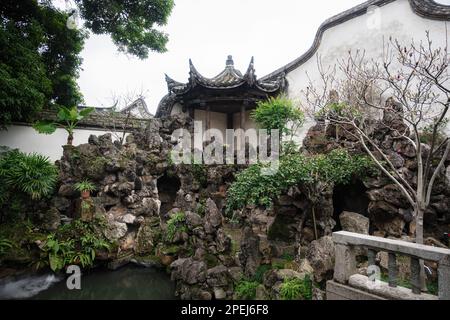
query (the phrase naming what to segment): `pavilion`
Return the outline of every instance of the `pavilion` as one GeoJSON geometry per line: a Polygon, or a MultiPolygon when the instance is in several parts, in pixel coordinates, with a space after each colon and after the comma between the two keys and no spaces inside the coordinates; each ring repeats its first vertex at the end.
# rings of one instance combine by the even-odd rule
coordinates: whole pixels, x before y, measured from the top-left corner
{"type": "Polygon", "coordinates": [[[256,106],[257,102],[279,94],[285,90],[285,79],[283,75],[271,80],[258,80],[255,73],[254,64],[254,59],[252,58],[245,75],[235,68],[232,56],[228,56],[225,69],[213,78],[207,78],[200,74],[194,66],[190,59],[189,63],[190,69],[188,83],[180,83],[165,75],[169,93],[161,100],[155,117],[162,117],[184,112],[194,120],[202,122],[204,131],[211,129],[217,129],[225,133],[225,129],[244,129],[255,128],[255,124],[250,117],[250,113],[256,106]]]}

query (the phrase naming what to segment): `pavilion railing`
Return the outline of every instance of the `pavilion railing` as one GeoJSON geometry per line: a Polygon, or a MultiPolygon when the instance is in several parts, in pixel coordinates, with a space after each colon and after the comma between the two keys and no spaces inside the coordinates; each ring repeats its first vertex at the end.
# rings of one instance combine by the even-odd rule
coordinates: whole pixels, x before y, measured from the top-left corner
{"type": "Polygon", "coordinates": [[[421,295],[420,268],[420,260],[437,262],[438,266],[438,300],[450,300],[450,250],[403,241],[377,237],[343,231],[333,233],[333,240],[335,244],[335,258],[334,281],[347,285],[351,276],[357,274],[356,267],[356,248],[366,248],[368,257],[368,266],[375,266],[377,252],[388,252],[388,265],[389,287],[393,288],[397,287],[397,255],[408,256],[411,260],[411,276],[412,294],[421,295]]]}

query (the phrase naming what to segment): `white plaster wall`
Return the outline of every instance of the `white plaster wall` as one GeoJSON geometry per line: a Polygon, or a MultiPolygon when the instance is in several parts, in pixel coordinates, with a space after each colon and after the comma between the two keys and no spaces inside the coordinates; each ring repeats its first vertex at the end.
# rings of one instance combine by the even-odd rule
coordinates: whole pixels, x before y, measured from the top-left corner
{"type": "MultiPolygon", "coordinates": [[[[63,129],[57,129],[55,133],[51,135],[40,134],[31,127],[23,125],[13,125],[7,127],[7,130],[0,131],[0,145],[18,149],[24,152],[29,153],[35,152],[49,157],[52,162],[58,160],[62,157],[63,151],[62,146],[67,143],[67,132],[63,129]]],[[[78,145],[87,143],[90,135],[102,135],[108,133],[107,131],[95,130],[75,129],[74,136],[73,145],[78,145]]]]}
{"type": "MultiPolygon", "coordinates": [[[[377,11],[376,16],[367,14],[350,20],[325,31],[317,53],[302,65],[287,74],[287,79],[289,83],[288,95],[293,99],[301,102],[301,91],[306,89],[308,82],[307,72],[318,88],[320,82],[317,64],[317,55],[320,56],[325,70],[330,66],[334,66],[338,60],[347,57],[349,50],[365,50],[367,58],[383,59],[383,42],[388,41],[390,36],[407,45],[413,40],[417,42],[426,39],[425,31],[429,31],[435,47],[446,47],[446,22],[423,18],[414,13],[407,0],[399,0],[382,7],[377,11]]],[[[303,139],[312,122],[308,122],[299,133],[299,139],[303,139]]],[[[447,129],[450,134],[450,124],[447,129]]]]}

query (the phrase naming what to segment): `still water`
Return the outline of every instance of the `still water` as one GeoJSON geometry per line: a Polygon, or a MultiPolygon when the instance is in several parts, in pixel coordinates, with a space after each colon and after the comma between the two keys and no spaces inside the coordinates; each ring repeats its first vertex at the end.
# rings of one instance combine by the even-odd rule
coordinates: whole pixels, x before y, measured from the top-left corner
{"type": "Polygon", "coordinates": [[[34,276],[11,281],[7,281],[0,282],[0,299],[22,299],[45,300],[128,300],[165,300],[174,299],[175,286],[167,274],[162,271],[150,268],[143,268],[132,266],[128,266],[115,271],[95,271],[91,273],[82,275],[81,280],[81,290],[67,290],[65,278],[48,275],[34,276]]]}

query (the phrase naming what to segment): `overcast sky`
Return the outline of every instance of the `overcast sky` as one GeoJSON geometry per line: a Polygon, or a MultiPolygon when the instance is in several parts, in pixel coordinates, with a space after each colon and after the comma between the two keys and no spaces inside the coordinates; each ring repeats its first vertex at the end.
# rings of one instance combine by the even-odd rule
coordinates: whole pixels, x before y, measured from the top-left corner
{"type": "Polygon", "coordinates": [[[144,92],[146,101],[150,111],[154,113],[160,100],[168,92],[164,76],[165,72],[177,81],[186,82],[188,78],[188,58],[192,59],[198,71],[208,77],[214,76],[224,69],[227,55],[233,55],[235,66],[244,73],[252,56],[255,56],[255,67],[257,75],[261,77],[288,63],[302,54],[311,46],[319,25],[325,20],[364,1],[361,0],[317,0],[311,1],[285,0],[175,0],[175,6],[167,26],[163,28],[169,35],[168,52],[161,54],[153,53],[144,61],[118,52],[108,36],[91,36],[86,42],[82,55],[83,59],[82,71],[78,82],[85,99],[86,104],[98,107],[110,107],[113,96],[123,96],[135,92],[144,92]]]}

